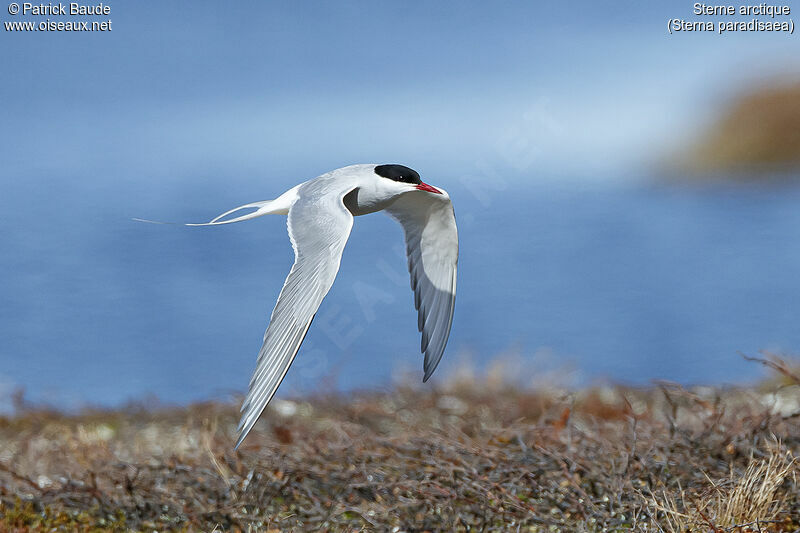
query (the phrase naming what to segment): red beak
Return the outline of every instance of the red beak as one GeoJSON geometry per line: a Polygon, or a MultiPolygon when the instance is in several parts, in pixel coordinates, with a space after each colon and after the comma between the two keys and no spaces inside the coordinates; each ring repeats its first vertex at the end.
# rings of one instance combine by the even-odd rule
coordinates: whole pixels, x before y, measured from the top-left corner
{"type": "Polygon", "coordinates": [[[439,194],[443,194],[439,190],[425,183],[419,183],[421,184],[416,185],[416,189],[420,190],[434,193],[439,194]]]}

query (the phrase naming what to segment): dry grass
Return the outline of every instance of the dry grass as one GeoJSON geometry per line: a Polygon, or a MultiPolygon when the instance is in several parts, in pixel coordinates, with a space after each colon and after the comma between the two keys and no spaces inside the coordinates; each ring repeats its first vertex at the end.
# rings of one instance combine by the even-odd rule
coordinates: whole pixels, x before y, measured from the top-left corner
{"type": "Polygon", "coordinates": [[[179,409],[133,409],[68,416],[34,409],[0,421],[0,531],[103,530],[376,531],[797,531],[800,527],[800,494],[795,478],[800,440],[800,412],[786,411],[800,395],[800,384],[785,378],[769,388],[685,388],[665,382],[649,388],[599,387],[576,391],[547,388],[527,390],[471,381],[438,388],[399,387],[391,392],[276,402],[239,452],[232,450],[237,411],[234,405],[208,404],[179,409]]]}
{"type": "Polygon", "coordinates": [[[662,529],[671,532],[700,531],[762,531],[771,530],[773,525],[787,525],[787,519],[780,517],[786,510],[786,494],[780,491],[787,477],[792,476],[792,486],[796,486],[795,473],[795,460],[790,453],[784,450],[776,442],[765,459],[752,458],[743,474],[732,471],[730,477],[721,481],[708,480],[708,486],[693,495],[680,490],[679,498],[664,491],[659,495],[651,495],[651,504],[654,515],[663,517],[662,529]]]}

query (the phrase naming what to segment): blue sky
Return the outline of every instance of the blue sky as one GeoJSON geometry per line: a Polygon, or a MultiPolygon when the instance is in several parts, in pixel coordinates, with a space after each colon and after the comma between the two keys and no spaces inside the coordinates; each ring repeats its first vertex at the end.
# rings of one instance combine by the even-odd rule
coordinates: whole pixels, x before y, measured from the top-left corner
{"type": "Polygon", "coordinates": [[[483,162],[521,180],[564,173],[593,177],[614,175],[657,158],[667,146],[685,141],[716,111],[719,102],[756,79],[796,72],[800,58],[797,36],[758,34],[666,34],[669,17],[692,17],[690,2],[513,2],[500,5],[486,2],[225,2],[146,2],[111,2],[113,30],[107,33],[1,33],[3,78],[0,95],[5,103],[0,142],[5,167],[17,176],[30,168],[83,171],[89,179],[112,180],[130,172],[142,180],[196,175],[200,169],[224,167],[246,172],[283,172],[296,169],[308,177],[328,168],[361,161],[414,161],[436,171],[454,166],[473,170],[483,162]],[[530,163],[519,172],[516,156],[530,163]]]}

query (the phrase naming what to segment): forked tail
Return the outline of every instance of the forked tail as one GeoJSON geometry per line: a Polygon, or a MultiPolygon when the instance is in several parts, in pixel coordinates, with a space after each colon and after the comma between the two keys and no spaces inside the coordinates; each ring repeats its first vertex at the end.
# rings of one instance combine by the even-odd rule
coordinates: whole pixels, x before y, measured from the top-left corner
{"type": "MultiPolygon", "coordinates": [[[[207,223],[188,223],[182,225],[189,226],[206,226],[228,224],[243,221],[270,214],[286,215],[291,207],[297,199],[297,193],[298,185],[283,194],[274,200],[270,200],[250,203],[237,207],[219,215],[207,223]],[[251,209],[256,208],[253,212],[233,218],[222,220],[227,216],[244,209],[251,209]]],[[[177,224],[175,223],[161,222],[137,218],[132,220],[143,222],[159,224],[177,224]]]]}

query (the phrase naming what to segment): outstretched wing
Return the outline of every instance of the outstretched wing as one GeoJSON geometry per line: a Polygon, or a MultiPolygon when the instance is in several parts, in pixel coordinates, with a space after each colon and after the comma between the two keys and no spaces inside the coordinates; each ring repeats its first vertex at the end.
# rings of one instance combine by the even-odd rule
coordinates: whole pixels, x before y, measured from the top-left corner
{"type": "Polygon", "coordinates": [[[385,210],[404,227],[411,286],[415,296],[415,306],[418,311],[418,329],[422,333],[421,350],[425,355],[423,381],[427,381],[438,365],[448,340],[453,318],[455,300],[458,253],[458,236],[453,207],[449,197],[445,191],[440,194],[421,191],[412,191],[403,195],[385,210]]]}
{"type": "Polygon", "coordinates": [[[325,181],[314,181],[306,183],[298,198],[289,210],[287,223],[289,235],[295,254],[295,261],[282,289],[274,309],[258,356],[257,367],[251,379],[248,394],[241,408],[242,414],[238,429],[239,435],[236,448],[242,443],[275,393],[289,368],[323,299],[331,287],[339,269],[342,253],[353,225],[353,217],[343,204],[343,196],[353,188],[341,191],[326,190],[330,183],[325,181]]]}

